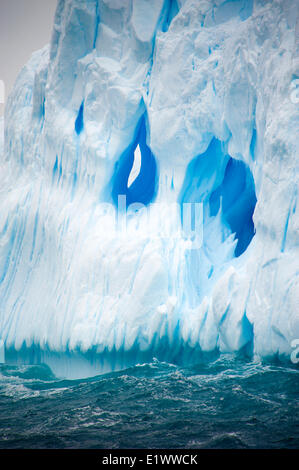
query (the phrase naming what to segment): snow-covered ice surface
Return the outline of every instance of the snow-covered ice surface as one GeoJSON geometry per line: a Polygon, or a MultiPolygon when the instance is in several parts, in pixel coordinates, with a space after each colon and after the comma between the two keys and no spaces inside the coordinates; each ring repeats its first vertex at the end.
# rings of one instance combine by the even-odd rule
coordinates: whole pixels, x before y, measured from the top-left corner
{"type": "Polygon", "coordinates": [[[21,72],[6,106],[4,151],[0,140],[1,161],[0,174],[0,338],[5,341],[7,361],[45,362],[59,375],[82,377],[121,368],[156,357],[175,362],[195,360],[218,351],[229,352],[241,350],[264,357],[276,355],[290,357],[292,340],[299,338],[299,270],[298,153],[299,108],[297,100],[292,99],[292,84],[299,76],[299,5],[297,0],[59,0],[51,45],[35,53],[21,72]],[[192,250],[181,230],[181,208],[184,203],[201,203],[203,208],[197,229],[203,242],[192,250]],[[143,202],[149,210],[130,211],[126,234],[115,233],[113,208],[120,194],[125,194],[129,203],[143,202]],[[167,236],[160,236],[161,223],[167,221],[171,228],[167,236]]]}

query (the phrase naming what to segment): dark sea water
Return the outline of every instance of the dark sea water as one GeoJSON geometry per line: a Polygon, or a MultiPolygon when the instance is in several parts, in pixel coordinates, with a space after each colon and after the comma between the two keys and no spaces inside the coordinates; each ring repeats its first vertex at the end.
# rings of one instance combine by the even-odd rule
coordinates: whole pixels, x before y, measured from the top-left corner
{"type": "Polygon", "coordinates": [[[185,368],[158,362],[137,366],[124,371],[82,380],[57,380],[46,366],[0,366],[0,448],[191,448],[299,448],[299,369],[294,366],[271,363],[256,363],[229,356],[223,356],[213,362],[185,368]]]}

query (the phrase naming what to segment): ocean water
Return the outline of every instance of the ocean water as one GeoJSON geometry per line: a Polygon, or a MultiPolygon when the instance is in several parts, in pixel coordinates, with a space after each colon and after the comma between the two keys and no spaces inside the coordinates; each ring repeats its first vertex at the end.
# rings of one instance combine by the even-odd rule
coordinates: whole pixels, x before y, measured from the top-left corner
{"type": "Polygon", "coordinates": [[[254,362],[229,355],[225,355],[208,363],[182,367],[155,361],[150,364],[143,364],[123,371],[76,381],[56,379],[47,366],[18,366],[0,365],[0,448],[123,448],[209,448],[299,448],[299,368],[291,364],[267,363],[254,362]]]}

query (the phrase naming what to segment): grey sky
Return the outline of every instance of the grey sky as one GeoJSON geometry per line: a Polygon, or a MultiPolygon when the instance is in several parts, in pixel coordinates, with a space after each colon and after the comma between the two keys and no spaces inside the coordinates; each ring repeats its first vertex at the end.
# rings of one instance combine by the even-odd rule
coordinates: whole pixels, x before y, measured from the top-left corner
{"type": "MultiPolygon", "coordinates": [[[[6,91],[6,97],[11,90],[18,73],[34,51],[40,49],[50,41],[54,16],[57,0],[0,0],[0,80],[4,80],[6,91]]],[[[3,114],[4,106],[0,103],[0,116],[3,114]]]]}

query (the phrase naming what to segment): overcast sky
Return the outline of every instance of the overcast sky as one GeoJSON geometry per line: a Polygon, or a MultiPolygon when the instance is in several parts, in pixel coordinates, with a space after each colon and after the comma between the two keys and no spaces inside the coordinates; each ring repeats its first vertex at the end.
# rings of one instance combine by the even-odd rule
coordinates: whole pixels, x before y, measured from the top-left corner
{"type": "MultiPolygon", "coordinates": [[[[0,0],[0,80],[4,80],[6,91],[6,96],[11,90],[18,73],[34,51],[39,49],[46,45],[50,41],[54,16],[57,0],[0,0]]],[[[0,103],[0,117],[3,113],[4,106],[0,103]]]]}

